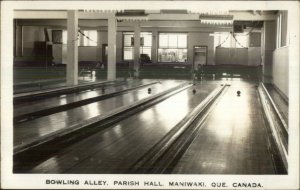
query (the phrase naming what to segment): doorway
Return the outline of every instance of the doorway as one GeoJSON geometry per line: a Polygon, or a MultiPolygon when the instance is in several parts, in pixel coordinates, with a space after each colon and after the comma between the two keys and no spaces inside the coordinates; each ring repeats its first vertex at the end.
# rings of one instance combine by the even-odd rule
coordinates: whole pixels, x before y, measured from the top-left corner
{"type": "Polygon", "coordinates": [[[208,64],[207,63],[207,46],[194,46],[194,61],[193,66],[196,71],[204,65],[208,64]]]}
{"type": "Polygon", "coordinates": [[[106,44],[102,44],[102,61],[105,66],[107,65],[107,61],[108,57],[107,59],[108,55],[108,45],[106,44]]]}

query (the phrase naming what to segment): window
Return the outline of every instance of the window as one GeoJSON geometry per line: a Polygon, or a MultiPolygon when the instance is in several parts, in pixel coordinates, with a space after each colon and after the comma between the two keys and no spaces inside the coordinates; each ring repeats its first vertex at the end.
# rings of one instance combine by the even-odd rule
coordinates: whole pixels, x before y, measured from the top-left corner
{"type": "Polygon", "coordinates": [[[261,45],[261,33],[259,32],[252,32],[249,37],[250,38],[249,41],[249,46],[252,47],[260,47],[261,45]]]}
{"type": "Polygon", "coordinates": [[[86,30],[78,32],[80,33],[79,43],[77,43],[81,46],[97,46],[97,31],[95,30],[86,30]]]}
{"type": "MultiPolygon", "coordinates": [[[[134,51],[134,33],[130,32],[124,32],[123,35],[123,60],[133,60],[134,56],[133,57],[134,51]]],[[[141,37],[140,54],[144,54],[148,55],[151,60],[152,37],[152,33],[146,32],[141,32],[140,37],[141,37]]]]}
{"type": "Polygon", "coordinates": [[[64,30],[62,36],[62,40],[63,44],[67,44],[67,32],[68,31],[64,30]]]}
{"type": "Polygon", "coordinates": [[[247,48],[248,46],[249,36],[244,34],[236,34],[235,36],[236,44],[236,48],[247,48]]]}
{"type": "Polygon", "coordinates": [[[235,33],[234,36],[228,32],[223,32],[221,33],[214,33],[214,45],[215,47],[232,48],[247,48],[249,45],[249,35],[248,35],[245,33],[235,33]]]}
{"type": "MultiPolygon", "coordinates": [[[[78,46],[97,46],[97,39],[98,41],[97,35],[97,31],[95,30],[84,30],[79,32],[78,41],[78,46]]],[[[62,35],[62,42],[63,44],[67,44],[67,31],[65,30],[63,30],[62,35]]]]}
{"type": "Polygon", "coordinates": [[[144,32],[145,33],[141,33],[141,41],[142,45],[140,49],[140,54],[145,54],[149,56],[149,57],[151,61],[151,57],[152,41],[152,33],[144,32]]]}
{"type": "Polygon", "coordinates": [[[187,34],[183,33],[160,33],[159,36],[159,41],[158,58],[158,62],[187,62],[187,34]]]}
{"type": "Polygon", "coordinates": [[[281,33],[280,31],[281,35],[281,47],[283,47],[287,45],[287,20],[288,18],[287,11],[282,11],[281,14],[282,15],[281,18],[281,33]]]}
{"type": "Polygon", "coordinates": [[[231,34],[228,32],[224,33],[214,33],[214,45],[215,47],[219,47],[230,48],[231,46],[231,34]]]}
{"type": "Polygon", "coordinates": [[[277,41],[276,45],[278,49],[279,48],[287,45],[287,21],[288,15],[287,11],[280,11],[278,16],[277,19],[277,41]]]}

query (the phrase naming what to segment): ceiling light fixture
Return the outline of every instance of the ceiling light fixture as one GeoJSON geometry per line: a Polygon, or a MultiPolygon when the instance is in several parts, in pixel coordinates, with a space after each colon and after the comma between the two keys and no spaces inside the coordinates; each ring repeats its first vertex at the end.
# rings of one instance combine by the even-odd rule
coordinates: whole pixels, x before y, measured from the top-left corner
{"type": "Polygon", "coordinates": [[[233,23],[233,15],[213,15],[203,14],[199,16],[200,22],[204,24],[223,25],[232,25],[233,23]]]}

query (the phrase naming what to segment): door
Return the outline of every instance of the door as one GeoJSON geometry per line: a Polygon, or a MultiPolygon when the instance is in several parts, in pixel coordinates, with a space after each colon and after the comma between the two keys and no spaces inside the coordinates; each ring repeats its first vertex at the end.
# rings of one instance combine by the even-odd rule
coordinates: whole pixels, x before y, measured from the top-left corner
{"type": "Polygon", "coordinates": [[[108,45],[107,44],[103,44],[102,47],[102,61],[105,66],[107,64],[108,50],[108,45]]]}
{"type": "Polygon", "coordinates": [[[194,46],[194,62],[193,67],[194,65],[194,70],[198,70],[198,68],[202,66],[207,64],[207,46],[194,46]]]}

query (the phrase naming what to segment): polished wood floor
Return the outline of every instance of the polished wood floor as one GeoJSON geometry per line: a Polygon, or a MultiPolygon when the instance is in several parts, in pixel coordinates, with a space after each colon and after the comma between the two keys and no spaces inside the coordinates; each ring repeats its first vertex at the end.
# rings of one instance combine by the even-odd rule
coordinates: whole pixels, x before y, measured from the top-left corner
{"type": "MultiPolygon", "coordinates": [[[[51,115],[20,123],[14,126],[14,146],[22,145],[22,144],[34,141],[34,140],[43,136],[48,135],[56,131],[68,128],[77,123],[84,120],[100,115],[104,115],[109,112],[117,108],[124,106],[129,105],[135,102],[154,95],[159,93],[163,91],[179,85],[183,81],[173,81],[169,80],[167,81],[163,81],[160,83],[155,84],[151,86],[139,89],[134,90],[124,94],[97,102],[92,103],[87,105],[75,108],[65,111],[57,113],[51,115]],[[151,87],[152,90],[151,93],[148,93],[148,88],[151,87]]],[[[64,102],[67,100],[63,97],[62,99],[57,98],[56,101],[60,102],[64,102]]],[[[92,91],[94,92],[86,92],[88,97],[91,93],[97,95],[99,92],[92,91]]],[[[42,104],[47,104],[47,99],[39,102],[42,104]]],[[[30,108],[35,110],[35,104],[30,108]]],[[[39,103],[37,106],[38,107],[42,106],[39,103]]],[[[72,101],[74,101],[71,97],[72,101]]]]}
{"type": "Polygon", "coordinates": [[[18,104],[14,106],[14,117],[24,114],[31,113],[33,110],[36,111],[57,106],[64,105],[64,104],[78,101],[82,100],[99,96],[105,94],[115,92],[126,89],[143,84],[146,82],[138,81],[136,81],[132,83],[128,83],[124,85],[116,86],[109,86],[105,87],[103,92],[101,87],[94,90],[85,91],[74,93],[58,96],[60,97],[51,97],[44,99],[36,100],[32,101],[28,101],[18,104]]]}
{"type": "Polygon", "coordinates": [[[172,173],[201,174],[275,174],[275,169],[273,166],[272,154],[268,148],[269,142],[260,102],[257,92],[257,84],[253,84],[241,81],[232,81],[230,86],[213,109],[209,117],[200,130],[199,134],[175,167],[172,173]],[[241,91],[241,95],[237,97],[237,91],[241,91]]]}
{"type": "MultiPolygon", "coordinates": [[[[46,158],[32,165],[25,173],[66,173],[99,174],[110,173],[115,174],[128,172],[132,166],[169,132],[175,126],[217,87],[226,83],[231,85],[224,92],[217,101],[192,144],[188,147],[171,172],[175,174],[276,174],[275,164],[272,153],[269,149],[271,145],[257,90],[258,83],[243,81],[238,79],[230,80],[222,81],[205,81],[184,90],[153,106],[81,140],[63,148],[58,147],[54,155],[50,155],[46,158]],[[237,96],[237,91],[241,91],[241,95],[237,96]]],[[[182,81],[166,81],[152,86],[152,93],[148,94],[147,88],[135,90],[128,93],[70,110],[22,123],[14,128],[14,141],[16,146],[24,141],[43,136],[57,130],[68,127],[72,124],[100,114],[104,114],[118,107],[131,104],[137,101],[178,85],[182,81]]]]}
{"type": "Polygon", "coordinates": [[[193,95],[193,87],[183,91],[156,105],[117,124],[95,134],[67,148],[62,150],[56,155],[46,160],[35,167],[29,172],[38,173],[125,173],[131,166],[135,162],[155,144],[196,106],[218,85],[216,84],[207,84],[205,85],[200,85],[196,87],[197,93],[193,95]]]}

